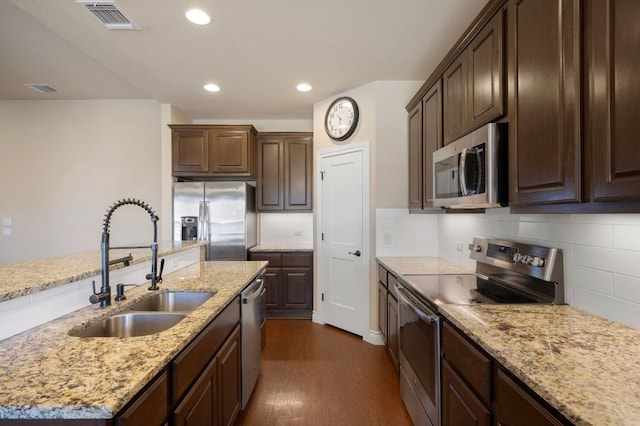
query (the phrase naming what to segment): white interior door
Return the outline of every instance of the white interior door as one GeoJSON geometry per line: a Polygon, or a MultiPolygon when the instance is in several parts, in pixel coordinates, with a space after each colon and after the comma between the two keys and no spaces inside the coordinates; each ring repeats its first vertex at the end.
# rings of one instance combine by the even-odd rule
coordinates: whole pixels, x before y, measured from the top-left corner
{"type": "Polygon", "coordinates": [[[368,145],[360,144],[353,148],[320,154],[319,171],[321,175],[320,185],[319,254],[320,272],[319,270],[321,314],[322,321],[363,337],[369,309],[368,278],[368,249],[365,245],[368,226],[368,149],[368,145]]]}

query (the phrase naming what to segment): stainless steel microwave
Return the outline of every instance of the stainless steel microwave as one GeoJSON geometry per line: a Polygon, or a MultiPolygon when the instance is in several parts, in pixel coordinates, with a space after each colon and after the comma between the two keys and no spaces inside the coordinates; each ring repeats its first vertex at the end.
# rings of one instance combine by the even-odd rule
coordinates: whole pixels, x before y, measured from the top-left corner
{"type": "Polygon", "coordinates": [[[507,145],[507,123],[490,123],[449,144],[433,153],[434,197],[433,206],[453,208],[485,208],[506,206],[508,202],[508,168],[507,145]]]}

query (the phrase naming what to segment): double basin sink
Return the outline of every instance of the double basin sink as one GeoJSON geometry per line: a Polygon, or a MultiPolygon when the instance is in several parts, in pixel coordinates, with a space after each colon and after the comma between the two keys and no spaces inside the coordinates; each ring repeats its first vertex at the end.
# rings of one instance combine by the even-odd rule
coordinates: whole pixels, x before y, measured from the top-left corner
{"type": "Polygon", "coordinates": [[[87,328],[70,332],[73,337],[135,337],[158,333],[172,327],[213,296],[216,292],[165,292],[154,294],[130,305],[125,313],[119,313],[91,325],[87,328]]]}

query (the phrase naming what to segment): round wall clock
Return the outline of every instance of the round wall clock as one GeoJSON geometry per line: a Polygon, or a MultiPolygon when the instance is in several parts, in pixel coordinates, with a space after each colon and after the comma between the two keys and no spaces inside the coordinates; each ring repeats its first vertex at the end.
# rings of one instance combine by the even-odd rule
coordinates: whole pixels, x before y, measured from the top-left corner
{"type": "Polygon", "coordinates": [[[329,137],[337,141],[343,141],[350,137],[354,132],[357,126],[359,117],[359,111],[355,100],[349,97],[339,97],[333,101],[327,110],[325,117],[325,129],[329,137]]]}

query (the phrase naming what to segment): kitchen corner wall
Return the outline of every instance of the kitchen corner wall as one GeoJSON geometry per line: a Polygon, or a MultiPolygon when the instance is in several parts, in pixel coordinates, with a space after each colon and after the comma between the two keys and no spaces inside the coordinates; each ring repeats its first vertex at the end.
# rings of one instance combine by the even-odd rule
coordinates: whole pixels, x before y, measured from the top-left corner
{"type": "MultiPolygon", "coordinates": [[[[97,100],[65,101],[49,100],[45,101],[0,101],[0,214],[0,218],[11,218],[11,225],[0,228],[10,228],[11,236],[0,236],[0,264],[4,264],[89,250],[100,250],[103,217],[111,204],[122,197],[140,198],[159,212],[161,208],[160,169],[160,104],[152,100],[97,100]]],[[[114,215],[111,244],[152,242],[152,224],[148,215],[140,209],[125,205],[114,215]]]]}
{"type": "Polygon", "coordinates": [[[468,245],[474,236],[492,236],[531,242],[563,249],[565,276],[565,299],[566,303],[618,322],[640,329],[640,214],[540,215],[523,215],[511,214],[508,208],[488,210],[483,214],[410,215],[406,209],[378,209],[377,240],[378,256],[411,255],[421,253],[421,249],[415,247],[415,240],[423,239],[422,251],[471,267],[476,266],[468,257],[468,245]],[[437,228],[430,236],[428,229],[434,225],[437,220],[437,228]],[[437,251],[433,250],[433,239],[438,240],[437,251]],[[401,240],[409,239],[407,245],[401,240]]]}

